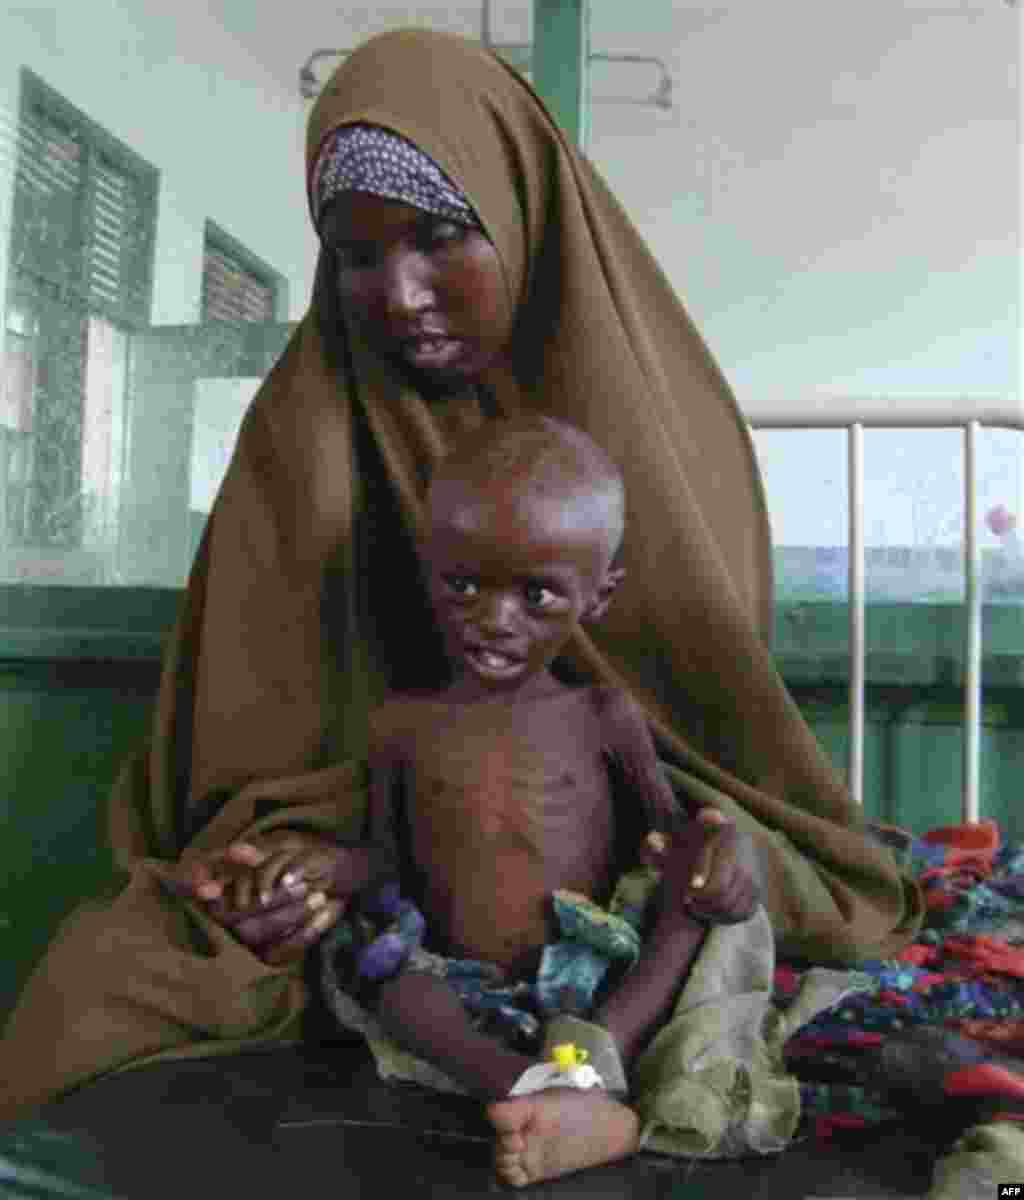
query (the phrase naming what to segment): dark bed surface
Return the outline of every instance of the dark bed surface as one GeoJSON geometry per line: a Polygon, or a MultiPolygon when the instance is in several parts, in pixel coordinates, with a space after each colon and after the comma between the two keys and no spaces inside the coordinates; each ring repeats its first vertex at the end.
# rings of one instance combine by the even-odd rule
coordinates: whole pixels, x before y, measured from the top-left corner
{"type": "MultiPolygon", "coordinates": [[[[354,1045],[294,1049],[157,1065],[111,1077],[49,1105],[40,1116],[51,1128],[77,1133],[86,1147],[94,1147],[108,1185],[123,1200],[154,1200],[215,1197],[286,1198],[326,1194],[347,1199],[424,1195],[441,1200],[516,1192],[499,1186],[490,1171],[491,1135],[478,1106],[468,1100],[381,1083],[366,1048],[354,1045]]],[[[647,1155],[522,1190],[525,1196],[637,1198],[780,1200],[913,1197],[927,1194],[936,1148],[909,1133],[885,1134],[876,1129],[858,1145],[830,1148],[803,1142],[776,1157],[730,1162],[697,1162],[647,1155]]]]}

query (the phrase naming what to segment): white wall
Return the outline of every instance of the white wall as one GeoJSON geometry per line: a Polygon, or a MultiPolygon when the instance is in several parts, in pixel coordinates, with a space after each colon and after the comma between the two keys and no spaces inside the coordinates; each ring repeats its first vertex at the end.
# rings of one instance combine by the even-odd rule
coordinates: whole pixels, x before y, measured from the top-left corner
{"type": "MultiPolygon", "coordinates": [[[[673,70],[677,110],[594,103],[590,150],[688,304],[739,393],[812,389],[849,393],[1020,394],[1020,116],[1017,86],[1022,16],[994,0],[945,2],[784,0],[765,6],[645,0],[643,8],[593,0],[593,49],[661,54],[673,70]]],[[[308,106],[297,94],[297,66],[318,45],[352,45],[378,29],[416,19],[473,34],[480,5],[335,5],[317,1],[257,13],[247,1],[55,0],[6,8],[0,16],[0,106],[15,113],[17,68],[26,65],[161,170],[155,322],[178,323],[197,319],[202,222],[210,216],[290,279],[293,317],[308,301],[316,245],[304,213],[302,142],[308,106]]],[[[657,77],[650,69],[594,64],[593,94],[642,97],[657,77]]],[[[495,35],[508,41],[531,37],[525,0],[493,0],[495,35]]]]}
{"type": "MultiPolygon", "coordinates": [[[[998,398],[1024,411],[1021,383],[1022,304],[1021,107],[1019,81],[1024,19],[999,0],[775,0],[769,5],[656,1],[637,23],[633,7],[593,0],[595,49],[656,54],[668,60],[675,83],[676,110],[594,103],[590,153],[639,226],[723,367],[743,408],[768,398],[896,396],[911,409],[941,397],[998,398]]],[[[865,438],[867,544],[956,544],[962,516],[961,442],[957,434],[880,431],[865,438]]],[[[787,544],[843,544],[846,540],[846,452],[843,434],[757,435],[777,541],[787,544]]],[[[979,446],[980,510],[1003,502],[1024,521],[1024,434],[989,431],[979,446]]],[[[643,96],[658,78],[651,68],[601,66],[594,69],[591,92],[643,96]]],[[[982,545],[998,543],[982,528],[982,545]]]]}
{"type": "MultiPolygon", "coordinates": [[[[592,152],[685,299],[740,395],[813,391],[848,395],[1020,395],[1021,291],[1021,119],[1019,91],[1022,15],[997,2],[777,0],[771,4],[700,5],[717,13],[714,20],[678,3],[661,51],[673,67],[678,112],[594,105],[592,152]]],[[[622,50],[638,41],[607,0],[595,0],[595,42],[622,50]]],[[[611,68],[602,68],[601,90],[609,88],[611,68]]]]}
{"type": "MultiPolygon", "coordinates": [[[[17,123],[19,67],[28,66],[53,88],[160,171],[153,324],[191,324],[199,319],[203,229],[209,217],[289,279],[291,316],[297,319],[307,306],[315,256],[315,239],[305,217],[302,156],[305,113],[296,92],[288,92],[196,4],[163,4],[150,0],[60,0],[0,10],[0,104],[8,130],[17,123]]],[[[9,167],[0,166],[7,178],[0,187],[0,206],[10,205],[9,167]]],[[[0,254],[7,255],[7,237],[2,237],[0,254]]]]}

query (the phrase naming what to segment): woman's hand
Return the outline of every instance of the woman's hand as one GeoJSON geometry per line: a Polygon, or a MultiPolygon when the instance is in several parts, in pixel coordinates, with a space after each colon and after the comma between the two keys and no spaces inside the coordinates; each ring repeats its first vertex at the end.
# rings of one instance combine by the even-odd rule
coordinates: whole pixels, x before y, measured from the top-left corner
{"type": "Polygon", "coordinates": [[[692,821],[678,826],[671,835],[650,834],[645,849],[645,861],[661,870],[664,905],[711,924],[731,924],[749,919],[760,902],[762,891],[761,872],[755,845],[750,835],[737,830],[734,823],[716,809],[705,806],[692,821]]]}
{"type": "MultiPolygon", "coordinates": [[[[309,835],[289,834],[262,848],[267,852],[253,869],[226,884],[224,896],[239,909],[247,909],[255,903],[267,903],[276,890],[321,892],[328,897],[344,901],[371,881],[383,862],[379,849],[369,844],[342,846],[330,840],[309,835]]],[[[255,864],[261,849],[247,843],[237,843],[229,849],[232,863],[255,864]]]]}
{"type": "Polygon", "coordinates": [[[175,878],[166,884],[173,893],[203,905],[213,919],[233,932],[254,954],[269,965],[287,965],[302,958],[309,947],[337,922],[346,907],[346,897],[329,897],[302,879],[291,884],[257,888],[266,898],[252,896],[267,866],[287,842],[293,854],[301,843],[307,850],[315,839],[308,835],[287,834],[265,839],[260,846],[250,842],[234,843],[225,849],[179,865],[175,878]]]}

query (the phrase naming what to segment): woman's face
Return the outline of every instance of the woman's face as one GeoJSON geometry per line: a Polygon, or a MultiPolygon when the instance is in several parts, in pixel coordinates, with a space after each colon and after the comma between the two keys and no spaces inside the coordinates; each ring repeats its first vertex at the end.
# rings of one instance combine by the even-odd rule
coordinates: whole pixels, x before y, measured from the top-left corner
{"type": "Polygon", "coordinates": [[[339,197],[327,210],[322,226],[323,242],[336,253],[338,286],[344,313],[358,324],[364,337],[379,354],[442,391],[457,390],[506,356],[511,339],[514,316],[497,252],[483,233],[402,203],[359,192],[349,192],[339,197]]]}

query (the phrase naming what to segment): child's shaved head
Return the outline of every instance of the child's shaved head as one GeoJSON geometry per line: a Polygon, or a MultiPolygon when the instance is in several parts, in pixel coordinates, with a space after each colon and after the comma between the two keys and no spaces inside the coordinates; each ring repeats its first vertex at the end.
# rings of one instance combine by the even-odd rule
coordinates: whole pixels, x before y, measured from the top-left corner
{"type": "Polygon", "coordinates": [[[431,483],[432,490],[454,481],[480,490],[481,494],[495,497],[512,489],[525,500],[556,501],[572,510],[579,524],[606,537],[609,562],[617,553],[623,540],[625,521],[625,492],[622,474],[605,452],[583,431],[550,417],[529,416],[490,423],[459,440],[452,452],[436,468],[431,483]]]}

